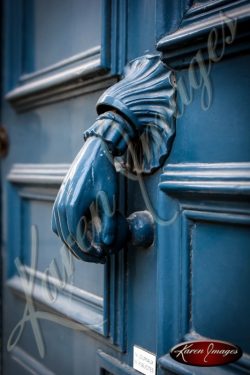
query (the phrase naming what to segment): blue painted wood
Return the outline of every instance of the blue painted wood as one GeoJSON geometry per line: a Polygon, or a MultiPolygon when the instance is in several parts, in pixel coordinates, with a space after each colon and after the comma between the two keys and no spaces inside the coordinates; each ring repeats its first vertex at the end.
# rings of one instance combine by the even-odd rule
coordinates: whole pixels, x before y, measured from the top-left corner
{"type": "MultiPolygon", "coordinates": [[[[44,272],[54,259],[59,279],[63,279],[61,249],[54,236],[51,240],[50,221],[48,221],[40,234],[40,249],[42,253],[39,257],[35,274],[31,267],[27,268],[26,272],[30,277],[34,275],[34,290],[32,294],[33,299],[55,313],[59,313],[66,318],[81,324],[110,338],[111,342],[124,350],[126,344],[124,329],[124,315],[126,302],[124,298],[125,280],[125,272],[123,254],[119,254],[112,262],[107,264],[103,272],[102,266],[88,267],[81,267],[81,264],[74,263],[74,284],[63,287],[53,278],[54,274],[49,273],[49,277],[47,280],[44,272]],[[57,299],[51,304],[50,294],[44,287],[44,280],[49,290],[56,290],[57,299]],[[51,258],[53,247],[61,250],[59,254],[54,253],[54,258],[51,258]],[[102,287],[104,272],[106,280],[103,292],[102,287]],[[71,299],[70,307],[66,302],[71,299]],[[50,245],[43,246],[46,241],[50,245]],[[85,290],[81,289],[85,284],[85,290]]],[[[11,290],[22,298],[25,298],[21,279],[16,276],[17,270],[11,259],[20,257],[25,265],[30,266],[30,251],[23,253],[24,248],[30,250],[29,220],[39,225],[40,217],[50,217],[51,207],[56,195],[58,188],[69,168],[68,164],[43,165],[31,164],[15,164],[8,175],[9,187],[9,198],[15,206],[15,216],[9,211],[9,249],[10,253],[9,262],[10,267],[8,285],[11,290]],[[15,229],[11,224],[16,220],[15,229]]]]}
{"type": "MultiPolygon", "coordinates": [[[[19,4],[19,18],[16,22],[14,18],[15,6],[15,0],[11,0],[9,6],[10,16],[6,17],[6,28],[15,28],[18,20],[20,24],[18,33],[9,34],[9,45],[12,45],[15,55],[11,60],[13,64],[12,70],[16,73],[12,83],[6,86],[7,98],[18,110],[23,110],[52,101],[60,100],[63,93],[63,99],[76,95],[76,91],[85,92],[87,86],[98,84],[98,89],[106,81],[121,72],[125,64],[126,36],[126,1],[118,2],[110,0],[95,1],[88,10],[90,19],[95,17],[95,22],[100,25],[100,31],[93,31],[86,39],[89,19],[84,21],[80,15],[83,11],[85,3],[81,1],[81,8],[76,0],[68,3],[60,10],[57,23],[52,23],[59,5],[54,3],[48,26],[48,30],[44,30],[42,19],[47,6],[46,3],[39,3],[35,6],[33,1],[25,1],[23,7],[19,4]],[[64,31],[65,45],[56,47],[57,42],[62,24],[66,22],[67,17],[76,17],[75,12],[79,14],[74,24],[64,31]],[[46,49],[46,39],[48,43],[49,33],[54,35],[50,42],[51,50],[46,49]],[[38,35],[36,40],[31,39],[32,35],[38,35]],[[20,21],[23,12],[24,22],[20,21]],[[74,39],[73,46],[69,40],[74,39]],[[80,32],[81,25],[85,26],[80,32]],[[42,50],[46,50],[46,55],[42,50]],[[15,46],[19,46],[18,50],[15,46]]],[[[96,87],[91,89],[96,90],[96,87]]]]}
{"type": "Polygon", "coordinates": [[[207,195],[211,194],[221,196],[241,196],[246,198],[250,193],[250,163],[212,163],[202,164],[198,163],[192,164],[186,163],[184,164],[170,164],[165,168],[164,172],[161,176],[161,181],[159,185],[160,189],[167,192],[169,194],[177,195],[184,194],[207,195]]]}
{"type": "Polygon", "coordinates": [[[32,71],[38,71],[63,60],[101,44],[102,21],[101,8],[101,4],[102,0],[96,0],[88,4],[88,13],[85,12],[86,7],[86,3],[78,0],[73,0],[62,3],[58,0],[54,0],[52,4],[47,0],[42,2],[35,0],[24,0],[23,10],[24,12],[23,28],[28,28],[27,33],[33,35],[33,41],[28,41],[30,45],[25,45],[25,40],[23,44],[23,50],[24,58],[26,58],[25,53],[29,47],[31,51],[27,57],[33,64],[33,70],[25,71],[23,67],[22,73],[32,73],[32,71]],[[88,35],[88,39],[86,35],[90,29],[93,18],[96,22],[96,26],[88,35]],[[58,43],[62,35],[63,30],[63,43],[58,43]],[[44,27],[44,19],[46,16],[46,27],[44,27]],[[75,20],[71,23],[69,20],[75,20]],[[48,14],[48,7],[50,11],[48,14]]]}
{"type": "Polygon", "coordinates": [[[223,52],[224,58],[232,55],[242,53],[249,49],[249,31],[247,26],[250,15],[250,6],[248,0],[237,1],[231,0],[229,1],[216,1],[194,4],[185,14],[179,26],[178,30],[163,37],[157,44],[157,49],[163,52],[163,60],[175,68],[188,66],[198,51],[202,52],[204,61],[213,59],[213,50],[223,52]]]}
{"type": "MultiPolygon", "coordinates": [[[[171,165],[162,176],[161,189],[179,201],[174,204],[179,206],[179,214],[175,217],[170,217],[168,230],[172,232],[172,237],[169,243],[170,248],[175,250],[175,254],[171,252],[166,256],[161,255],[160,261],[159,278],[162,272],[166,272],[166,264],[171,261],[173,266],[173,257],[178,258],[182,265],[177,262],[175,272],[169,275],[170,279],[164,289],[159,291],[159,301],[161,308],[162,317],[166,323],[166,313],[175,323],[172,327],[172,339],[179,341],[192,337],[196,338],[196,331],[200,335],[219,338],[226,337],[228,341],[237,341],[248,354],[245,335],[250,328],[244,317],[245,312],[249,311],[249,306],[244,306],[246,291],[246,282],[244,274],[244,266],[240,264],[242,258],[244,265],[249,263],[248,257],[249,239],[249,206],[246,202],[249,191],[247,187],[248,171],[248,163],[223,164],[171,165]],[[177,298],[175,305],[179,306],[178,310],[163,308],[162,301],[163,296],[168,299],[177,298]],[[234,310],[234,318],[227,320],[227,314],[231,314],[234,310]],[[196,317],[203,318],[202,323],[197,325],[196,317]],[[236,316],[241,316],[242,327],[237,321],[236,316]],[[236,191],[245,187],[244,191],[237,195],[236,191]],[[224,305],[218,311],[216,306],[220,306],[220,301],[224,305]],[[202,257],[200,265],[195,262],[202,257]],[[185,182],[180,190],[180,181],[185,182]],[[208,315],[213,318],[206,319],[208,315]],[[222,267],[228,267],[227,271],[222,267]],[[237,290],[233,290],[233,284],[237,290]],[[179,232],[181,237],[177,238],[179,232]],[[242,285],[237,289],[238,284],[242,285]],[[225,296],[223,291],[227,291],[225,296]],[[228,303],[231,307],[226,307],[228,303]],[[168,293],[166,297],[166,288],[168,293]],[[205,307],[207,302],[209,306],[205,307]]],[[[244,367],[249,369],[249,361],[247,364],[239,362],[237,371],[244,371],[244,367]]],[[[174,364],[171,360],[167,360],[165,369],[170,369],[174,364]]],[[[166,344],[164,331],[162,341],[166,344]]],[[[159,236],[163,235],[160,229],[159,236]]],[[[168,325],[163,324],[167,330],[168,325]]],[[[232,373],[237,370],[231,369],[232,373]]],[[[173,345],[170,340],[169,345],[173,345]]]]}
{"type": "MultiPolygon", "coordinates": [[[[249,276],[246,270],[249,262],[249,164],[250,160],[249,105],[248,101],[250,84],[247,21],[249,4],[245,1],[174,1],[106,0],[97,12],[102,17],[102,30],[97,43],[91,43],[86,51],[78,45],[72,53],[64,40],[69,30],[61,28],[58,44],[64,54],[54,53],[43,57],[52,63],[37,70],[31,59],[33,35],[22,36],[22,0],[5,0],[4,5],[3,77],[3,89],[9,100],[2,98],[2,120],[10,139],[10,148],[7,157],[1,161],[3,279],[4,277],[3,374],[31,372],[70,374],[133,374],[133,344],[157,354],[159,374],[211,373],[211,369],[196,369],[181,365],[169,358],[169,349],[179,342],[211,335],[234,341],[245,349],[242,359],[234,365],[212,369],[214,374],[232,373],[236,374],[249,373],[249,344],[245,338],[249,334],[249,276]],[[52,201],[64,174],[83,144],[82,134],[96,119],[95,103],[104,91],[122,77],[125,64],[137,57],[156,53],[156,42],[168,69],[178,68],[175,73],[177,96],[176,136],[163,168],[148,176],[121,174],[119,181],[119,209],[125,217],[136,211],[149,210],[155,218],[156,238],[150,249],[129,247],[110,259],[106,267],[76,263],[74,286],[68,284],[53,305],[45,298],[42,284],[44,267],[60,254],[60,247],[49,227],[52,201]],[[26,301],[20,277],[16,274],[15,257],[21,256],[23,262],[29,262],[30,241],[28,227],[33,221],[37,221],[41,259],[33,297],[36,309],[66,317],[67,327],[47,320],[39,320],[44,346],[44,358],[40,357],[31,324],[27,323],[16,348],[8,352],[7,345],[11,332],[23,315],[26,301]],[[225,44],[225,53],[219,61],[210,63],[204,49],[211,28],[203,26],[210,20],[212,26],[219,27],[218,18],[220,10],[225,15],[239,17],[235,43],[225,44]],[[88,329],[86,323],[101,315],[105,318],[101,330],[88,329]],[[189,69],[188,63],[200,48],[203,54],[200,64],[194,64],[195,75],[189,69]],[[75,330],[67,326],[74,321],[79,324],[75,330]],[[207,310],[213,318],[205,320],[207,310]],[[214,287],[224,283],[224,290],[214,287]]],[[[95,21],[91,15],[87,35],[94,42],[95,21]]],[[[87,18],[89,8],[86,4],[83,12],[77,12],[76,24],[87,18]]],[[[35,26],[26,12],[26,30],[35,26]]],[[[222,34],[219,34],[217,53],[221,52],[222,34]]],[[[50,279],[46,281],[53,289],[57,283],[50,279]]],[[[58,12],[64,12],[67,5],[58,7],[58,12]]],[[[69,19],[68,28],[72,27],[74,20],[69,19]]],[[[60,23],[55,20],[54,29],[58,29],[60,23]]],[[[85,37],[82,33],[72,43],[85,37]]]]}
{"type": "Polygon", "coordinates": [[[171,1],[167,2],[163,0],[156,1],[156,18],[155,22],[156,36],[156,40],[158,41],[165,36],[166,32],[170,34],[174,33],[179,27],[182,20],[186,13],[192,5],[193,0],[177,1],[171,1]]]}
{"type": "MultiPolygon", "coordinates": [[[[168,374],[170,373],[184,375],[207,375],[211,374],[211,368],[205,368],[194,366],[185,366],[181,365],[177,362],[172,359],[169,354],[159,359],[159,374],[162,375],[168,374]]],[[[234,374],[237,373],[235,369],[229,366],[216,366],[218,367],[213,367],[212,370],[213,374],[218,375],[234,374]]],[[[243,372],[238,372],[243,374],[245,370],[244,369],[243,372]]]]}
{"type": "Polygon", "coordinates": [[[14,363],[16,363],[16,371],[21,372],[19,371],[24,371],[28,370],[35,373],[39,375],[54,375],[55,373],[51,371],[42,364],[42,363],[35,360],[30,355],[20,348],[16,347],[13,351],[12,354],[12,358],[14,363]]]}
{"type": "Polygon", "coordinates": [[[104,352],[98,349],[97,354],[97,361],[96,366],[97,370],[97,374],[105,374],[126,375],[136,375],[139,373],[138,372],[129,366],[123,363],[116,358],[115,358],[104,352]]]}

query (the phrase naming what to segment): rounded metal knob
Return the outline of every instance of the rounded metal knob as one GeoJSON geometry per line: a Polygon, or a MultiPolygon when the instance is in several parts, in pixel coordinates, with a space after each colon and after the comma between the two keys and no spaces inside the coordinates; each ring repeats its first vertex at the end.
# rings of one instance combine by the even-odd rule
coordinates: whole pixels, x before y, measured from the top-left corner
{"type": "Polygon", "coordinates": [[[147,211],[139,211],[132,214],[126,219],[128,223],[130,236],[130,241],[132,245],[147,248],[152,245],[152,244],[154,240],[154,221],[152,215],[147,211]]]}

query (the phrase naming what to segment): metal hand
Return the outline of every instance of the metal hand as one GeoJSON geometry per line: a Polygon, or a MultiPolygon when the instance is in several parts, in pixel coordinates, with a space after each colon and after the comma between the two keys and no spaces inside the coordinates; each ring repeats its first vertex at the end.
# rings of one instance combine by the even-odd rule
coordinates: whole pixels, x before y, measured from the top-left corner
{"type": "Polygon", "coordinates": [[[112,157],[103,141],[96,137],[91,137],[86,142],[78,154],[65,178],[57,196],[53,209],[52,220],[52,229],[75,255],[86,261],[95,262],[105,262],[105,257],[115,239],[116,225],[115,203],[117,192],[117,177],[115,168],[112,162],[112,157]]]}

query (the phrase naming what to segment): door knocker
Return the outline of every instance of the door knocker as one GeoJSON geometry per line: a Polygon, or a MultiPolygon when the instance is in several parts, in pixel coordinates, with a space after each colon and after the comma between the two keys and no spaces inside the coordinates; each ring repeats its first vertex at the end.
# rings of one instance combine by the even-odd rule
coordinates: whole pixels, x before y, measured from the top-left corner
{"type": "Polygon", "coordinates": [[[146,211],[135,213],[126,219],[118,212],[116,205],[118,191],[116,162],[131,173],[147,174],[152,173],[163,164],[169,153],[175,132],[175,90],[173,80],[173,73],[167,69],[158,56],[144,56],[131,62],[128,66],[122,80],[104,92],[97,103],[97,110],[98,116],[93,126],[84,133],[84,144],[72,165],[62,184],[54,204],[52,216],[52,229],[61,239],[72,253],[82,260],[99,263],[105,263],[107,256],[120,250],[129,239],[137,246],[148,247],[153,241],[154,233],[152,216],[146,211]]]}

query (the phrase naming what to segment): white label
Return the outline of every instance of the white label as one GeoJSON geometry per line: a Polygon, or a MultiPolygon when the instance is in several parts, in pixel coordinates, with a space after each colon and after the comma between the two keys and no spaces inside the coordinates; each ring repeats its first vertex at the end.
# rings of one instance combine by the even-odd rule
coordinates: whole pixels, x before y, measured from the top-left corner
{"type": "Polygon", "coordinates": [[[134,346],[133,351],[133,368],[138,371],[145,375],[155,375],[156,373],[156,356],[153,354],[143,349],[136,346],[134,346]]]}

